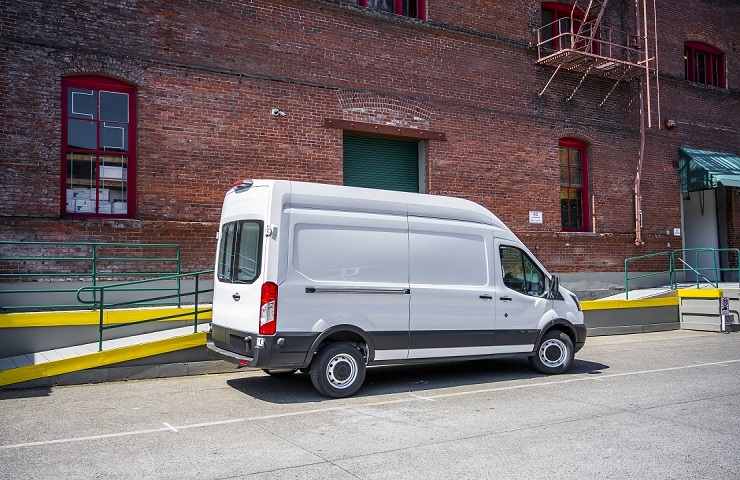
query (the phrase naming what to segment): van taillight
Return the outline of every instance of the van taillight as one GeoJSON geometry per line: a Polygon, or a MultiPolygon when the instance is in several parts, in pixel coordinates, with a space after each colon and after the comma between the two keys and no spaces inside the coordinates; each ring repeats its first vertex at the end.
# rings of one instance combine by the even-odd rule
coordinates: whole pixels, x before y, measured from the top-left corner
{"type": "Polygon", "coordinates": [[[266,282],[262,285],[261,294],[259,328],[259,335],[273,335],[276,333],[277,317],[278,284],[271,282],[266,282]]]}

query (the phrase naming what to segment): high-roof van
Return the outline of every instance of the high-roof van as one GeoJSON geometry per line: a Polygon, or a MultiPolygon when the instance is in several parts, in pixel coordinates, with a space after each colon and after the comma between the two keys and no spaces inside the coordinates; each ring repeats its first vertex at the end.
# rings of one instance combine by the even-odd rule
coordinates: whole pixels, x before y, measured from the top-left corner
{"type": "Polygon", "coordinates": [[[317,391],[332,398],[352,395],[363,385],[367,366],[519,356],[528,357],[533,367],[547,374],[565,373],[572,365],[575,353],[585,344],[586,328],[577,297],[561,285],[502,221],[486,208],[461,198],[279,180],[245,180],[226,193],[221,217],[215,269],[212,324],[208,348],[243,366],[260,368],[275,376],[307,371],[317,391]]]}

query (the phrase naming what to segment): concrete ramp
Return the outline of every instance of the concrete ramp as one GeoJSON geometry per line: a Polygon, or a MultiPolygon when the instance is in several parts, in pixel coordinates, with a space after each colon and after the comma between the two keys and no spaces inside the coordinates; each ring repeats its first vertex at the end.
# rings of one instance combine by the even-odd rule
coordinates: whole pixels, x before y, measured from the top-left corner
{"type": "Polygon", "coordinates": [[[582,302],[582,307],[589,336],[612,335],[675,330],[680,328],[678,305],[679,306],[678,298],[674,294],[668,295],[635,299],[626,300],[613,298],[582,302]]]}

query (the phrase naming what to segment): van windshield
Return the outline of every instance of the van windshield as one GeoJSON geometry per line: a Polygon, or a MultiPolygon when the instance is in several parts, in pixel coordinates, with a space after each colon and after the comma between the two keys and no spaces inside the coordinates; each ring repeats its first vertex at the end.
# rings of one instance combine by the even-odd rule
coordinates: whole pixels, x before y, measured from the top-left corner
{"type": "Polygon", "coordinates": [[[254,220],[227,222],[222,228],[219,248],[218,267],[218,281],[230,283],[252,283],[259,277],[261,263],[262,241],[262,232],[263,222],[254,220]]]}

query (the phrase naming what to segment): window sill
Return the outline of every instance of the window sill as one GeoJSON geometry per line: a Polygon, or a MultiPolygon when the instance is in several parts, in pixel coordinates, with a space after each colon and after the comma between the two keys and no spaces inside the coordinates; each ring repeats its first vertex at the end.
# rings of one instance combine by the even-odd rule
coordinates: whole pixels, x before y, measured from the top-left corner
{"type": "Polygon", "coordinates": [[[727,87],[720,87],[689,80],[684,80],[690,87],[721,93],[729,93],[731,90],[727,87]]]}

